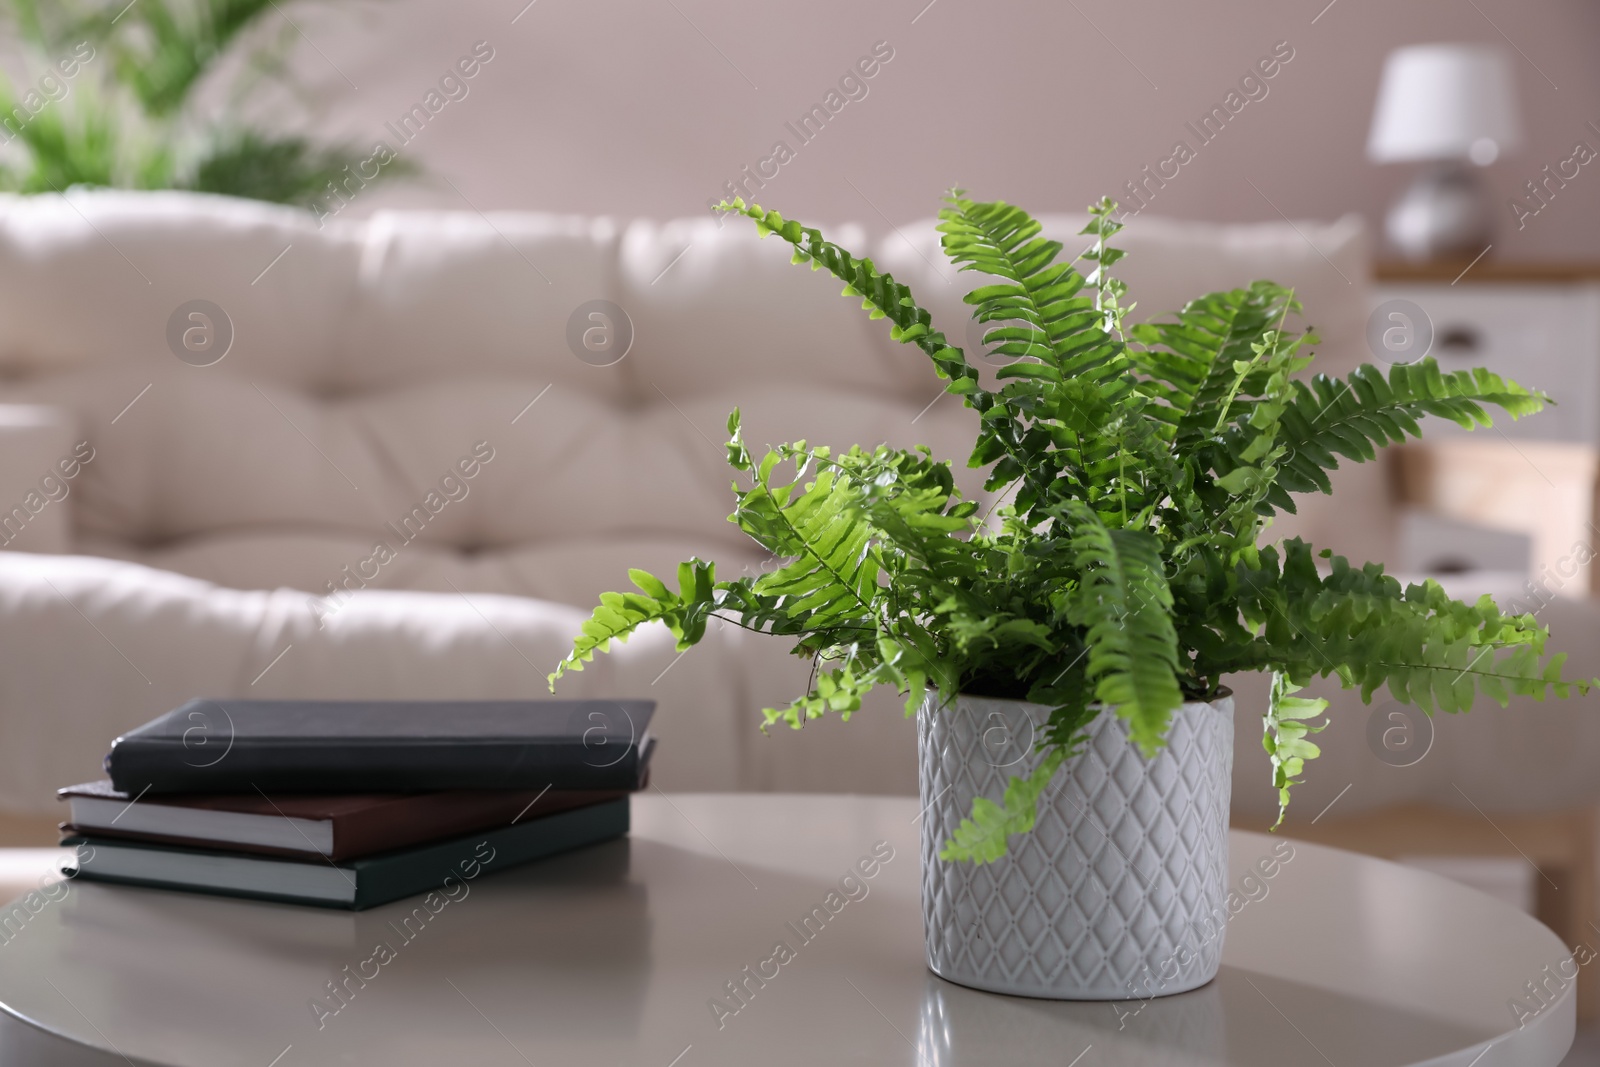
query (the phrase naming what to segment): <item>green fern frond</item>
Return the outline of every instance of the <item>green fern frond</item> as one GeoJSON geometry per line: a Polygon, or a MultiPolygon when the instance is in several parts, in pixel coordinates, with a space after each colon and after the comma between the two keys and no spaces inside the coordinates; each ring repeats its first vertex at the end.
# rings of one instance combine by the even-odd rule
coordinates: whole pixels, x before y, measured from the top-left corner
{"type": "Polygon", "coordinates": [[[1600,681],[1563,679],[1560,670],[1565,655],[1543,656],[1547,632],[1532,615],[1505,615],[1487,595],[1470,604],[1452,599],[1437,582],[1429,580],[1403,588],[1376,563],[1356,570],[1341,557],[1329,555],[1330,573],[1324,577],[1316,570],[1310,547],[1297,538],[1283,544],[1281,572],[1277,547],[1261,551],[1259,568],[1250,574],[1241,602],[1246,618],[1260,628],[1258,654],[1263,662],[1303,662],[1305,674],[1336,675],[1369,702],[1375,691],[1386,687],[1394,698],[1426,710],[1467,711],[1480,691],[1504,707],[1512,694],[1537,699],[1588,692],[1600,681]]]}
{"type": "Polygon", "coordinates": [[[624,641],[642,626],[657,621],[664,623],[677,639],[677,648],[681,651],[694,645],[703,637],[708,617],[715,605],[715,564],[694,559],[679,565],[678,577],[680,589],[676,595],[659,579],[640,569],[631,569],[628,576],[640,592],[602,594],[601,602],[574,640],[572,650],[547,678],[552,693],[558,679],[568,671],[583,671],[583,663],[592,661],[595,652],[609,652],[613,640],[624,641]]]}
{"type": "Polygon", "coordinates": [[[871,549],[872,529],[862,512],[863,496],[850,470],[865,458],[858,450],[847,456],[848,464],[828,464],[831,454],[828,449],[802,450],[797,447],[767,452],[755,469],[755,486],[747,491],[736,490],[737,504],[731,519],[766,549],[789,562],[756,580],[751,589],[756,595],[780,599],[788,615],[809,618],[814,625],[825,626],[844,620],[872,620],[874,616],[869,600],[880,570],[871,549]],[[786,458],[795,462],[796,479],[786,484],[773,482],[773,472],[786,458]],[[813,481],[803,481],[811,462],[822,461],[813,481]]]}
{"type": "Polygon", "coordinates": [[[943,334],[932,327],[931,315],[916,302],[910,290],[887,273],[878,271],[869,258],[856,258],[846,250],[826,240],[817,229],[804,227],[774,211],[768,211],[737,198],[718,204],[718,210],[739,213],[755,221],[759,236],[776,235],[794,247],[793,262],[809,264],[813,270],[826,269],[846,285],[842,295],[859,297],[872,318],[887,318],[892,326],[891,337],[898,342],[914,344],[932,360],[939,376],[948,380],[947,392],[973,399],[982,394],[976,370],[969,365],[961,349],[948,344],[943,334]]]}
{"type": "Polygon", "coordinates": [[[940,860],[981,864],[994,862],[1005,856],[1010,836],[1030,832],[1036,824],[1039,798],[1067,756],[1067,750],[1058,747],[1048,752],[1037,768],[1027,775],[1012,777],[1009,781],[1001,804],[983,797],[975,797],[971,816],[963,819],[939,853],[940,860]]]}
{"type": "Polygon", "coordinates": [[[1133,306],[1122,307],[1121,300],[1127,290],[1126,284],[1110,274],[1110,268],[1126,254],[1123,250],[1110,246],[1109,242],[1124,226],[1116,217],[1117,203],[1109,197],[1104,197],[1089,208],[1090,219],[1079,234],[1094,237],[1094,243],[1079,257],[1096,265],[1085,281],[1096,289],[1095,306],[1102,314],[1102,330],[1122,341],[1126,340],[1123,323],[1126,312],[1133,306]]]}
{"type": "Polygon", "coordinates": [[[963,299],[977,308],[975,316],[979,322],[1018,321],[1023,325],[990,330],[984,341],[995,354],[1020,358],[997,372],[1000,378],[1036,377],[1056,384],[1071,379],[1101,387],[1104,402],[1114,405],[1131,385],[1125,374],[1127,366],[1123,345],[1108,331],[1095,299],[1082,293],[1087,280],[1068,262],[1056,262],[1062,244],[1040,237],[1041,224],[1021,209],[1003,202],[979,203],[963,197],[950,197],[940,215],[939,231],[945,252],[961,271],[979,271],[1005,280],[971,290],[963,299]]]}
{"type": "Polygon", "coordinates": [[[1068,261],[1060,263],[1061,243],[1040,237],[1041,224],[1021,209],[1003,202],[977,203],[956,192],[939,215],[943,249],[959,270],[981,272],[1002,280],[978,287],[964,297],[980,323],[1006,323],[986,331],[985,340],[995,354],[1015,358],[996,373],[1005,381],[971,459],[972,466],[993,465],[985,488],[1000,492],[1019,479],[1018,508],[1041,516],[1057,498],[1096,499],[1096,489],[1126,470],[1128,458],[1118,426],[1132,422],[1138,412],[1125,410],[1135,384],[1121,335],[1123,286],[1108,273],[1122,253],[1106,244],[1119,228],[1107,203],[1095,205],[1083,233],[1096,239],[1084,258],[1094,263],[1094,286],[1068,261]]]}
{"type": "Polygon", "coordinates": [[[970,815],[963,819],[939,853],[941,860],[981,863],[996,861],[1006,853],[1011,836],[1032,831],[1037,819],[1037,810],[1045,789],[1061,766],[1080,752],[1087,742],[1089,726],[1105,709],[1089,702],[1080,659],[1076,654],[1065,669],[1055,671],[1029,695],[1030,702],[1054,704],[1037,746],[1044,754],[1039,766],[1026,775],[1010,777],[1001,804],[983,797],[974,798],[970,815]]]}
{"type": "MultiPolygon", "coordinates": [[[[1342,380],[1319,375],[1310,382],[1294,382],[1294,396],[1282,416],[1282,440],[1289,452],[1271,503],[1290,511],[1294,509],[1287,493],[1312,491],[1332,492],[1326,471],[1338,469],[1338,456],[1362,463],[1373,459],[1382,446],[1421,436],[1419,420],[1428,414],[1446,418],[1469,430],[1492,425],[1484,406],[1497,406],[1516,419],[1540,411],[1551,399],[1481,368],[1443,373],[1431,356],[1416,363],[1392,366],[1387,377],[1376,366],[1364,365],[1342,380]]],[[[1229,451],[1237,438],[1224,444],[1229,451]]]]}
{"type": "Polygon", "coordinates": [[[1090,507],[1074,502],[1063,513],[1070,526],[1071,543],[1082,577],[1073,606],[1074,622],[1086,629],[1089,646],[1086,673],[1099,703],[1112,708],[1129,723],[1130,739],[1151,755],[1160,745],[1172,713],[1184,702],[1179,682],[1179,649],[1172,617],[1173,598],[1165,576],[1159,539],[1145,530],[1108,529],[1090,507]]]}
{"type": "Polygon", "coordinates": [[[1042,225],[1021,209],[1003,202],[979,203],[954,195],[940,214],[941,243],[948,257],[963,271],[977,271],[1006,281],[977,288],[963,298],[977,309],[974,317],[980,322],[1021,321],[1022,327],[992,330],[984,341],[996,355],[1033,359],[1051,369],[1059,381],[1069,340],[1097,321],[1093,299],[1080,295],[1086,280],[1069,263],[1056,263],[1062,244],[1038,236],[1042,225]]]}
{"type": "Polygon", "coordinates": [[[1164,424],[1164,437],[1192,439],[1207,434],[1215,424],[1236,377],[1235,364],[1253,360],[1252,344],[1283,321],[1284,312],[1300,310],[1288,289],[1269,282],[1257,282],[1246,288],[1208,294],[1191,302],[1169,322],[1146,322],[1133,327],[1132,335],[1138,343],[1129,354],[1142,376],[1141,390],[1157,400],[1150,413],[1164,424]]]}
{"type": "Polygon", "coordinates": [[[1327,723],[1314,725],[1308,722],[1326,710],[1329,701],[1319,698],[1301,698],[1290,695],[1302,689],[1280,672],[1273,672],[1268,708],[1264,717],[1263,746],[1269,757],[1273,784],[1279,795],[1279,813],[1273,828],[1281,825],[1290,801],[1290,787],[1299,783],[1298,775],[1302,773],[1306,761],[1320,756],[1320,748],[1305,738],[1326,729],[1327,723]]]}

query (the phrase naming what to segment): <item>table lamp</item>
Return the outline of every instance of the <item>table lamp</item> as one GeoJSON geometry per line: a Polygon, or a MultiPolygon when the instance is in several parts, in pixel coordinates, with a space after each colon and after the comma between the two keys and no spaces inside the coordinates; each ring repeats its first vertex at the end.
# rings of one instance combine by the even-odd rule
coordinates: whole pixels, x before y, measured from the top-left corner
{"type": "Polygon", "coordinates": [[[1477,256],[1491,241],[1491,210],[1484,189],[1469,163],[1484,168],[1520,144],[1520,121],[1510,65],[1503,51],[1490,45],[1430,44],[1399,48],[1387,57],[1367,148],[1369,158],[1378,163],[1425,161],[1430,163],[1390,210],[1386,222],[1387,237],[1409,259],[1420,260],[1477,256]]]}

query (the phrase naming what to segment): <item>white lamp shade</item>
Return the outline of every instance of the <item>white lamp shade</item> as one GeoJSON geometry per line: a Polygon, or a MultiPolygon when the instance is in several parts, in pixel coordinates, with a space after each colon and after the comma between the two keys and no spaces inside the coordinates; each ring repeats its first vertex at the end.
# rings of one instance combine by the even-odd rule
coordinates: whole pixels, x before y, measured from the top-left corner
{"type": "Polygon", "coordinates": [[[1422,160],[1469,159],[1484,165],[1520,145],[1521,127],[1510,63],[1501,49],[1486,45],[1432,44],[1399,48],[1387,57],[1367,149],[1370,158],[1379,163],[1422,160]]]}

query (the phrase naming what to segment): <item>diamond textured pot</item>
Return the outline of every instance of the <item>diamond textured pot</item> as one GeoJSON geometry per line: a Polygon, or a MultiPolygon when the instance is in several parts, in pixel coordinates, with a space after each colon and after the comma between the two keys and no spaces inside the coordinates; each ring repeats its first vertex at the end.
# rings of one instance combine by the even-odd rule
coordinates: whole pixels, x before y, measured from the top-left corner
{"type": "Polygon", "coordinates": [[[931,971],[951,981],[992,992],[1057,999],[1122,1000],[1183,992],[1211,981],[1220,964],[1226,915],[1227,844],[1233,743],[1232,697],[1185,704],[1175,712],[1166,746],[1148,761],[1128,739],[1124,721],[1104,711],[1091,723],[1087,745],[1061,767],[1041,799],[1036,829],[1012,838],[1007,855],[995,863],[980,865],[942,861],[937,854],[980,795],[999,802],[1009,778],[1029,772],[1042,759],[1032,744],[1045,728],[1049,708],[1020,701],[961,696],[947,706],[931,695],[919,714],[922,892],[927,961],[931,971]]]}

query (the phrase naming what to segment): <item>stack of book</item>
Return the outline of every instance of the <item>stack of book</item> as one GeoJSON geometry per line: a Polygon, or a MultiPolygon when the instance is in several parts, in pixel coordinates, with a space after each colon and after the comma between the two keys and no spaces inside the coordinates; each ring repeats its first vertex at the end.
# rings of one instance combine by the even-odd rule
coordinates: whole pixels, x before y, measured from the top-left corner
{"type": "Polygon", "coordinates": [[[116,739],[105,764],[110,779],[60,789],[72,812],[61,843],[77,847],[75,876],[95,880],[356,909],[452,886],[511,866],[623,835],[629,828],[628,793],[644,787],[655,742],[648,729],[655,704],[647,701],[357,702],[194,700],[116,739]]]}

